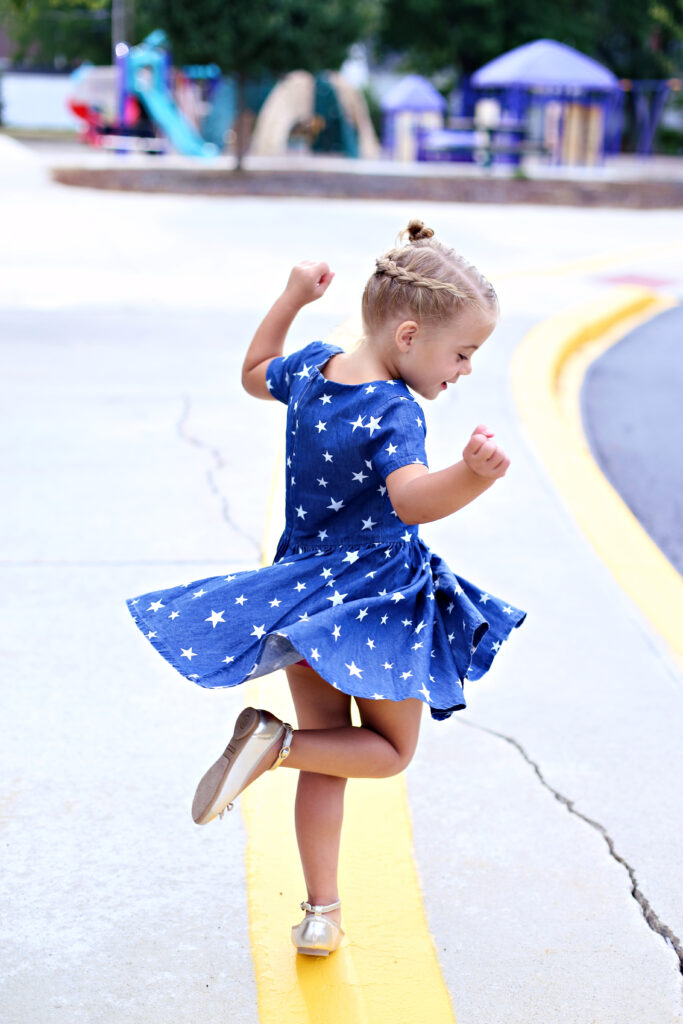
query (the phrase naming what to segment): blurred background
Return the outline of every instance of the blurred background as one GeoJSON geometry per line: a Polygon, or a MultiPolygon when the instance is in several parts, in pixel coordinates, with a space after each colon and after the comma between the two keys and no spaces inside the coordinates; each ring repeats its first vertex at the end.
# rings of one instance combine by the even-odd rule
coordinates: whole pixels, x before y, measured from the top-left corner
{"type": "Polygon", "coordinates": [[[521,176],[527,163],[594,167],[628,154],[674,156],[683,153],[683,5],[680,0],[601,0],[587,4],[565,1],[540,5],[533,0],[329,0],[324,5],[301,0],[198,0],[190,5],[151,0],[144,5],[127,0],[0,0],[0,124],[4,131],[25,139],[55,139],[123,152],[178,153],[192,157],[280,156],[293,152],[400,161],[435,161],[507,168],[521,176]]]}

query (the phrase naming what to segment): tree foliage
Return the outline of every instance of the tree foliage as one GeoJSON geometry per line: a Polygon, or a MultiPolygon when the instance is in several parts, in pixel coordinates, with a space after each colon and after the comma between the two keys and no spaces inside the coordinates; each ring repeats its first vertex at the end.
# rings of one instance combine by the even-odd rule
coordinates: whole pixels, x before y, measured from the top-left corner
{"type": "Polygon", "coordinates": [[[34,64],[52,66],[56,62],[71,65],[87,60],[102,64],[109,64],[111,56],[111,21],[109,0],[0,0],[0,24],[14,45],[13,59],[18,63],[29,61],[34,64]]]}
{"type": "Polygon", "coordinates": [[[683,5],[681,0],[556,0],[551,4],[540,4],[535,0],[383,0],[378,38],[379,53],[397,52],[405,55],[406,65],[426,73],[444,70],[469,74],[488,61],[515,47],[540,38],[548,38],[570,45],[605,64],[619,77],[652,78],[670,75],[681,71],[681,33],[683,5]]]}

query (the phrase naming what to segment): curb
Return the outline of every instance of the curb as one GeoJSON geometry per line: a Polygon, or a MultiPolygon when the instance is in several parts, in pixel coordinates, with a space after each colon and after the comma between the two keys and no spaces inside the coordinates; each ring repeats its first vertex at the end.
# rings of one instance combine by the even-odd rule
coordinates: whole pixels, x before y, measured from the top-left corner
{"type": "Polygon", "coordinates": [[[580,408],[580,390],[588,366],[607,349],[644,322],[676,304],[676,300],[642,287],[620,287],[593,301],[540,323],[524,338],[512,357],[511,382],[518,413],[541,461],[572,514],[614,577],[666,642],[674,660],[683,666],[683,636],[680,629],[680,609],[683,605],[683,579],[647,533],[595,462],[584,433],[580,408]]]}

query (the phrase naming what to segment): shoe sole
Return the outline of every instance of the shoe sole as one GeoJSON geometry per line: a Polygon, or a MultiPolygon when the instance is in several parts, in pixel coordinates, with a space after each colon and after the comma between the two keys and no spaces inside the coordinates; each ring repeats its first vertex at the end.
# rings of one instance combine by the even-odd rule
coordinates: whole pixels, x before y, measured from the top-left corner
{"type": "Polygon", "coordinates": [[[247,777],[238,777],[245,772],[240,773],[236,764],[241,751],[260,723],[261,719],[258,711],[253,708],[246,708],[238,717],[231,740],[223,753],[204,775],[198,785],[192,804],[192,817],[196,824],[202,825],[207,823],[223,811],[247,785],[260,763],[253,767],[247,777]]]}

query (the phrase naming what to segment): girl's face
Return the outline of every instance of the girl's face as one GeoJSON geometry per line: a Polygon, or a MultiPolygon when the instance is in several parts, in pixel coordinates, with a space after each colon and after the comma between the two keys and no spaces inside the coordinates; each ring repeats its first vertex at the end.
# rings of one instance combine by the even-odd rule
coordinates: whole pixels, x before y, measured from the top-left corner
{"type": "Polygon", "coordinates": [[[434,326],[421,326],[415,321],[406,320],[396,330],[396,340],[400,353],[399,360],[401,376],[412,389],[426,399],[433,400],[455,383],[461,375],[469,375],[472,370],[471,358],[496,327],[496,320],[489,314],[468,306],[450,321],[434,326]]]}

